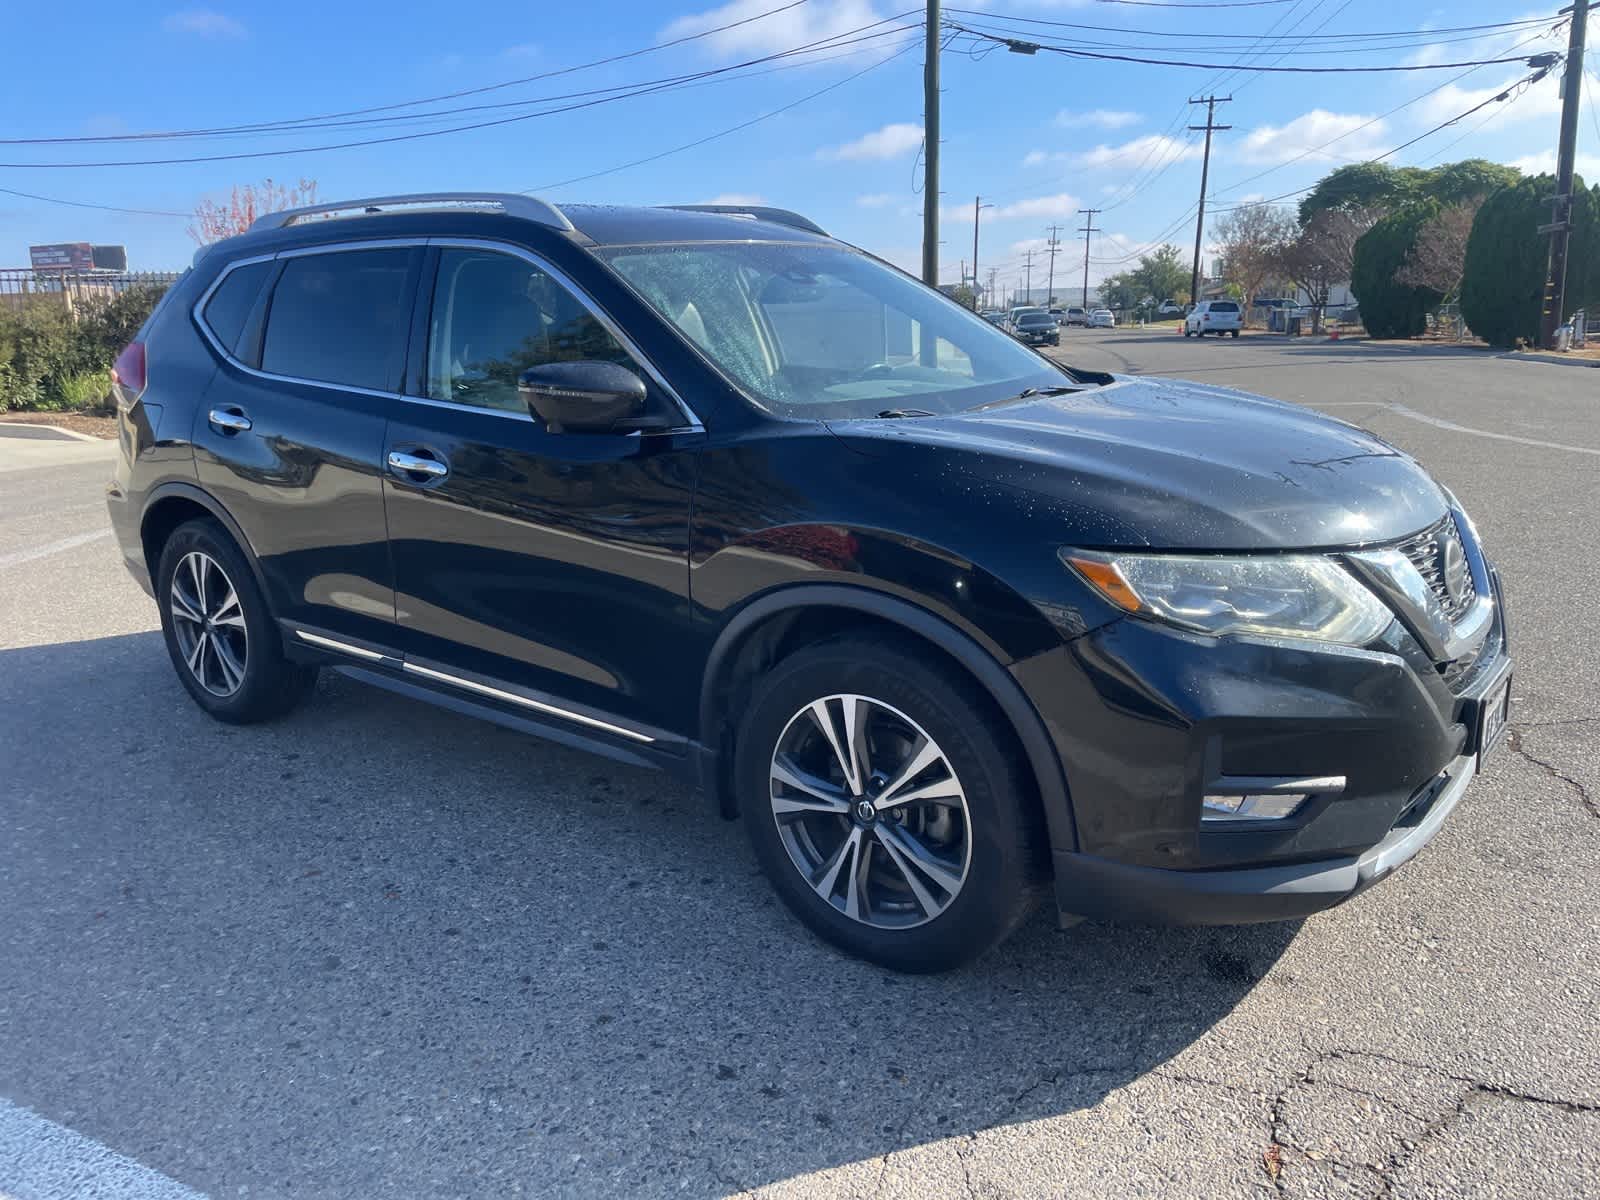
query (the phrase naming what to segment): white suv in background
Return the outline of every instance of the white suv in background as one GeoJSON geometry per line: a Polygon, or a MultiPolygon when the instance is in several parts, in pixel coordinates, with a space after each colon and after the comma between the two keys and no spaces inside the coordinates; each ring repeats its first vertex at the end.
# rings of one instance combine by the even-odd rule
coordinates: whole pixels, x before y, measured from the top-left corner
{"type": "Polygon", "coordinates": [[[1235,338],[1239,338],[1242,328],[1242,311],[1237,301],[1225,299],[1202,301],[1191,310],[1184,320],[1184,336],[1204,336],[1208,333],[1229,334],[1235,338]]]}

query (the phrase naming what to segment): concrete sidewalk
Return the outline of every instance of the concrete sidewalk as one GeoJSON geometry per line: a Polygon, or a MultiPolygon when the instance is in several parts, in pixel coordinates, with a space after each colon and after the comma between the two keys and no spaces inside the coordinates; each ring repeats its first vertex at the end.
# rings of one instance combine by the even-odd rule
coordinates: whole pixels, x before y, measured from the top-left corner
{"type": "Polygon", "coordinates": [[[118,452],[118,441],[96,439],[85,441],[74,437],[62,440],[29,434],[14,436],[12,431],[19,429],[38,430],[40,426],[9,426],[0,437],[0,473],[100,461],[110,464],[118,452]]]}

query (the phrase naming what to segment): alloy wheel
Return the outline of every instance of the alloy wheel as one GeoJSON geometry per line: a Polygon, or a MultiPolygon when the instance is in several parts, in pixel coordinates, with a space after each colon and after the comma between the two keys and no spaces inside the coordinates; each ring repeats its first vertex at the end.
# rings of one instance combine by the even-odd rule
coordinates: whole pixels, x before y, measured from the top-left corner
{"type": "Polygon", "coordinates": [[[817,895],[847,917],[878,929],[903,929],[923,924],[943,914],[959,893],[969,870],[972,848],[970,816],[962,786],[945,752],[912,718],[883,702],[863,695],[839,694],[817,699],[792,716],[779,737],[769,766],[772,815],[791,861],[817,895]]]}
{"type": "Polygon", "coordinates": [[[180,559],[174,571],[169,592],[169,604],[178,648],[192,676],[211,694],[225,698],[237,692],[244,679],[248,657],[248,633],[237,591],[218,561],[202,551],[190,551],[180,559]]]}

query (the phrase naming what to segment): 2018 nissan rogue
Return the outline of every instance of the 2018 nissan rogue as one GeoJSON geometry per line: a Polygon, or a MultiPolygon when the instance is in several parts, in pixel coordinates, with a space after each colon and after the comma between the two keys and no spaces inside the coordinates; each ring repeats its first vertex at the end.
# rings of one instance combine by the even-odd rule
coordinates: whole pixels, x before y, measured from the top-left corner
{"type": "Polygon", "coordinates": [[[1411,458],[1361,429],[1295,406],[1211,386],[1072,370],[1032,351],[969,310],[792,213],[768,208],[555,206],[522,196],[446,194],[325,205],[262,217],[248,233],[205,248],[115,365],[122,451],[108,501],[126,564],[155,598],[176,674],[202,709],[228,723],[274,718],[302,699],[323,664],[399,693],[698,781],[724,815],[742,817],[757,859],[795,915],[853,954],[905,971],[950,968],[1004,939],[1048,888],[1064,916],[1224,924],[1298,917],[1340,902],[1396,869],[1435,835],[1505,728],[1510,670],[1498,580],[1462,507],[1411,458]]]}

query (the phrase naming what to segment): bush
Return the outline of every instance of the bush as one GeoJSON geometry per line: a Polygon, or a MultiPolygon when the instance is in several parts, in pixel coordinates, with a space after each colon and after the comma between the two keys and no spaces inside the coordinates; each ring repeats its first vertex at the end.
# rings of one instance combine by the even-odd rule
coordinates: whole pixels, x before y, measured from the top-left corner
{"type": "MultiPolygon", "coordinates": [[[[1537,341],[1549,262],[1548,235],[1538,233],[1538,227],[1550,220],[1551,209],[1547,199],[1556,190],[1553,176],[1527,178],[1490,196],[1479,209],[1467,241],[1460,308],[1468,328],[1491,344],[1508,348],[1537,341]]],[[[1573,311],[1600,301],[1600,199],[1575,177],[1573,188],[1573,226],[1569,246],[1563,319],[1573,311]]]]}
{"type": "Polygon", "coordinates": [[[102,406],[109,389],[108,369],[121,349],[132,339],[163,293],[162,287],[140,286],[119,293],[104,304],[90,308],[74,323],[59,295],[47,293],[16,298],[16,304],[0,308],[0,410],[75,410],[102,406]]]}
{"type": "Polygon", "coordinates": [[[1365,328],[1374,339],[1415,337],[1425,331],[1427,311],[1439,302],[1442,294],[1432,289],[1399,283],[1396,278],[1408,259],[1423,227],[1436,218],[1440,209],[1435,201],[1422,201],[1408,205],[1373,225],[1355,244],[1351,288],[1358,300],[1365,328]]]}

